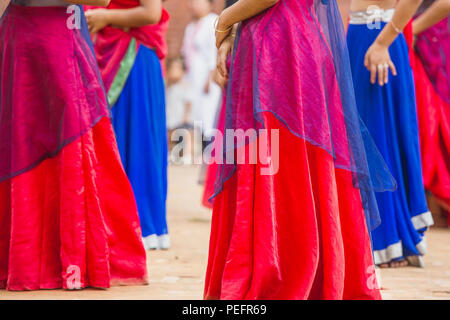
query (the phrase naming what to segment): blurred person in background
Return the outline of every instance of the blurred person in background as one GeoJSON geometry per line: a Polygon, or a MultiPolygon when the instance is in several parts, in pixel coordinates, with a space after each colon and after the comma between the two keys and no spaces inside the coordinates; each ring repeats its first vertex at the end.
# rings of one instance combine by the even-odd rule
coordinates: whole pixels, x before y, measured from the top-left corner
{"type": "MultiPolygon", "coordinates": [[[[215,45],[214,26],[217,16],[212,10],[212,6],[213,0],[187,0],[189,3],[189,7],[193,15],[193,20],[187,27],[185,31],[182,48],[182,52],[187,68],[186,78],[189,85],[189,98],[192,108],[192,119],[197,126],[197,130],[201,130],[204,137],[203,147],[210,141],[212,137],[216,113],[219,107],[221,95],[221,89],[214,81],[214,75],[216,71],[217,49],[215,45]]],[[[202,156],[197,154],[196,157],[202,156]]]]}
{"type": "Polygon", "coordinates": [[[97,64],[82,7],[68,6],[74,4],[108,5],[108,0],[14,0],[0,21],[0,122],[0,254],[0,289],[16,290],[103,288],[108,288],[112,285],[141,285],[147,283],[146,253],[143,246],[138,214],[132,188],[122,165],[111,122],[107,99],[97,64]]]}
{"type": "Polygon", "coordinates": [[[228,143],[220,158],[223,162],[218,165],[204,297],[206,299],[380,299],[381,295],[373,275],[374,268],[369,233],[380,223],[373,190],[391,190],[396,185],[374,146],[370,151],[370,170],[364,141],[371,141],[358,118],[342,20],[336,0],[240,0],[223,11],[216,27],[217,46],[219,50],[217,71],[228,81],[225,128],[234,132],[249,132],[248,139],[237,133],[237,143],[228,143]],[[249,163],[249,156],[257,152],[259,148],[259,157],[255,164],[249,163]],[[233,56],[229,70],[226,65],[232,51],[233,56]]]}
{"type": "Polygon", "coordinates": [[[384,267],[402,267],[408,265],[424,267],[423,256],[426,252],[425,231],[434,223],[427,205],[423,181],[413,74],[410,64],[408,46],[403,32],[423,0],[385,0],[377,1],[353,0],[352,4],[347,38],[357,105],[361,118],[366,125],[387,165],[397,182],[397,191],[376,194],[382,224],[373,231],[373,248],[375,264],[384,267]]]}
{"type": "MultiPolygon", "coordinates": [[[[185,75],[186,68],[183,59],[179,56],[168,60],[166,65],[167,69],[166,85],[167,115],[167,125],[169,141],[169,153],[175,144],[176,143],[183,143],[183,155],[182,163],[187,164],[191,164],[192,160],[192,153],[193,123],[191,119],[191,105],[188,99],[188,94],[189,86],[186,80],[185,75]],[[187,135],[178,136],[176,130],[181,129],[187,130],[189,134],[187,135]],[[176,136],[172,137],[173,133],[176,136]]],[[[178,159],[170,159],[175,163],[180,164],[178,159]]],[[[185,133],[186,131],[180,132],[178,133],[185,133]]]]}
{"type": "MultiPolygon", "coordinates": [[[[218,164],[214,162],[212,162],[207,165],[204,182],[204,189],[202,198],[202,202],[203,206],[209,208],[213,207],[212,203],[213,201],[212,197],[214,193],[214,186],[217,174],[218,164]]],[[[228,79],[224,77],[218,72],[216,72],[214,80],[222,89],[222,96],[220,108],[217,111],[215,125],[215,129],[219,130],[222,135],[225,127],[226,96],[226,94],[228,79]]],[[[216,144],[213,150],[220,150],[222,142],[220,137],[216,136],[213,141],[214,144],[216,144]]],[[[225,8],[229,7],[239,0],[227,0],[225,4],[225,8]]],[[[228,65],[230,62],[231,54],[229,56],[228,65]]],[[[213,158],[216,154],[212,154],[213,158]]]]}
{"type": "Polygon", "coordinates": [[[436,225],[443,227],[450,226],[450,94],[450,65],[449,61],[450,57],[450,0],[425,0],[412,24],[414,38],[410,37],[410,43],[414,42],[411,58],[415,78],[421,152],[423,163],[423,173],[425,187],[429,194],[430,207],[435,219],[436,225]]]}
{"type": "Polygon", "coordinates": [[[87,22],[95,40],[94,44],[97,58],[112,109],[113,123],[123,164],[133,187],[141,223],[144,244],[147,249],[168,249],[170,245],[166,215],[167,183],[167,169],[168,163],[165,92],[161,61],[167,54],[166,32],[168,28],[169,15],[162,5],[162,0],[112,0],[107,9],[91,7],[86,11],[87,22]]]}

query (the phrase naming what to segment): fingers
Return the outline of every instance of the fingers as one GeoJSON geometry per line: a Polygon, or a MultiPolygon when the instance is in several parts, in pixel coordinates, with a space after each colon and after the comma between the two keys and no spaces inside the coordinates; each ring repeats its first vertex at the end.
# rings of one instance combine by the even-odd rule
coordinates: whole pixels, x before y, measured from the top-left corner
{"type": "Polygon", "coordinates": [[[224,78],[227,78],[228,76],[228,72],[226,64],[228,54],[229,53],[224,50],[219,50],[218,56],[217,67],[218,70],[220,75],[224,78]]]}
{"type": "Polygon", "coordinates": [[[370,67],[370,81],[373,85],[374,84],[376,83],[377,73],[377,66],[375,64],[371,64],[370,67]]]}
{"type": "Polygon", "coordinates": [[[216,45],[217,49],[219,49],[224,40],[227,39],[231,32],[231,28],[230,31],[226,32],[217,32],[216,30],[216,45]]]}
{"type": "Polygon", "coordinates": [[[384,63],[386,64],[381,64],[377,65],[378,83],[381,86],[383,86],[389,82],[389,72],[390,64],[388,63],[384,63]]]}
{"type": "Polygon", "coordinates": [[[387,84],[389,80],[389,64],[386,63],[384,66],[384,76],[383,80],[384,84],[387,84]]]}
{"type": "Polygon", "coordinates": [[[393,75],[396,76],[397,76],[397,71],[395,65],[392,61],[389,61],[388,66],[389,64],[389,68],[390,68],[393,75]]]}
{"type": "Polygon", "coordinates": [[[228,80],[228,75],[227,60],[230,53],[231,55],[232,43],[233,38],[228,38],[224,41],[223,41],[218,50],[217,67],[217,69],[221,77],[225,78],[225,80],[228,80]]]}
{"type": "Polygon", "coordinates": [[[385,78],[386,71],[386,67],[385,69],[384,65],[381,64],[377,66],[378,76],[378,84],[383,87],[385,78]]]}
{"type": "Polygon", "coordinates": [[[219,72],[217,71],[214,78],[215,83],[219,85],[222,89],[224,88],[227,82],[227,79],[221,76],[219,72]]]}
{"type": "Polygon", "coordinates": [[[222,33],[217,33],[216,36],[216,47],[219,49],[221,45],[226,38],[228,36],[226,36],[222,33]]]}
{"type": "Polygon", "coordinates": [[[92,33],[94,33],[93,28],[94,30],[94,27],[92,19],[91,10],[89,10],[85,12],[86,21],[88,26],[89,31],[92,33]]]}
{"type": "Polygon", "coordinates": [[[398,75],[397,74],[397,71],[395,66],[393,62],[391,61],[390,61],[384,64],[375,64],[369,63],[368,69],[370,73],[370,81],[373,85],[374,84],[378,82],[378,85],[383,86],[389,82],[389,72],[391,71],[394,76],[398,75]]]}
{"type": "Polygon", "coordinates": [[[366,54],[364,60],[364,66],[369,70],[370,70],[369,67],[370,61],[369,56],[370,55],[366,54]]]}

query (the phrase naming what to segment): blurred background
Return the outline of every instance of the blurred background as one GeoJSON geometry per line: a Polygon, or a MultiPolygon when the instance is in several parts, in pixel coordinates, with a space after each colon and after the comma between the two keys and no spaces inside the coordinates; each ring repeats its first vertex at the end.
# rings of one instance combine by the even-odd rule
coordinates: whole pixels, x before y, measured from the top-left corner
{"type": "MultiPolygon", "coordinates": [[[[181,48],[184,34],[186,26],[192,21],[192,14],[188,8],[188,0],[167,0],[164,4],[165,8],[170,12],[171,18],[170,25],[167,38],[168,42],[169,50],[168,59],[178,56],[180,53],[181,48]]],[[[214,0],[213,6],[215,13],[220,13],[225,5],[225,0],[214,0]]]]}

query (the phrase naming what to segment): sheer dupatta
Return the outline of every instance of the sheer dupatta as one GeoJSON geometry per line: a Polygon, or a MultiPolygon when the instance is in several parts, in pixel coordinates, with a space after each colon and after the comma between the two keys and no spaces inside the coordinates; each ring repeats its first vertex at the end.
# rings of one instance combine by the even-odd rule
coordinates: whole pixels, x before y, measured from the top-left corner
{"type": "Polygon", "coordinates": [[[380,222],[374,191],[395,190],[396,184],[367,130],[361,121],[357,112],[345,34],[340,14],[335,0],[280,0],[276,5],[259,15],[242,23],[239,27],[234,48],[228,89],[224,146],[222,162],[219,166],[215,189],[216,196],[222,189],[224,184],[236,171],[236,157],[231,162],[229,156],[258,136],[265,127],[262,112],[270,112],[296,136],[328,152],[334,159],[336,167],[352,172],[354,185],[359,188],[369,230],[373,230],[380,222]],[[242,139],[230,139],[226,132],[247,132],[252,129],[257,132],[256,136],[248,135],[242,139]]]}

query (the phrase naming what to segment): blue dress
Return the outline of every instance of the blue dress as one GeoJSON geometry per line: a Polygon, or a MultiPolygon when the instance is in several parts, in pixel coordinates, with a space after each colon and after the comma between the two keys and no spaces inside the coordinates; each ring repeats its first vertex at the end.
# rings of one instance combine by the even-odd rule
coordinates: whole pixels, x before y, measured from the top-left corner
{"type": "Polygon", "coordinates": [[[370,84],[370,73],[364,66],[364,60],[366,52],[378,36],[382,29],[370,29],[364,24],[350,24],[348,32],[348,44],[358,110],[387,164],[398,184],[398,189],[393,192],[377,193],[377,201],[382,222],[380,226],[372,232],[375,264],[382,264],[407,258],[411,264],[420,266],[424,263],[420,257],[426,253],[426,246],[424,232],[433,222],[431,214],[428,210],[422,176],[415,94],[413,76],[409,60],[407,43],[402,33],[390,47],[390,54],[399,74],[395,77],[390,73],[389,83],[382,87],[377,84],[370,84]]]}
{"type": "Polygon", "coordinates": [[[133,188],[135,195],[145,244],[147,239],[166,236],[168,232],[166,217],[167,180],[168,154],[165,103],[165,91],[160,60],[154,50],[140,45],[134,64],[119,98],[112,108],[113,124],[122,161],[125,169],[133,188]]]}

